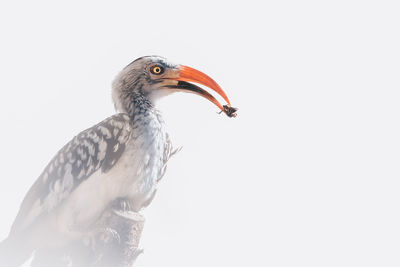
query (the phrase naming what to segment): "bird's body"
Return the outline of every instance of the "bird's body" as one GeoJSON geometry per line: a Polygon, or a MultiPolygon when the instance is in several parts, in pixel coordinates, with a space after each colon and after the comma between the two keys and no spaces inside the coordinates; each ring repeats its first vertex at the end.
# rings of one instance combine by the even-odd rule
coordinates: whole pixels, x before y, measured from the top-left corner
{"type": "Polygon", "coordinates": [[[132,119],[126,114],[117,114],[78,135],[60,151],[50,163],[30,190],[23,203],[12,229],[12,233],[17,232],[29,226],[38,216],[43,215],[40,226],[47,228],[48,237],[52,239],[59,234],[73,238],[78,237],[80,232],[84,233],[112,201],[118,198],[125,198],[131,203],[131,207],[134,211],[138,211],[147,204],[155,192],[157,181],[161,178],[171,151],[171,146],[167,135],[163,129],[161,118],[155,111],[149,111],[141,120],[132,119]],[[40,196],[46,196],[43,200],[40,196]]]}
{"type": "MultiPolygon", "coordinates": [[[[32,251],[48,247],[64,246],[91,234],[93,226],[107,208],[116,200],[123,199],[128,202],[131,210],[137,212],[149,204],[155,193],[158,181],[164,174],[167,162],[173,151],[168,135],[164,130],[162,118],[155,106],[154,97],[159,94],[158,85],[174,90],[184,87],[176,81],[172,82],[168,77],[163,80],[157,79],[145,71],[150,65],[152,74],[157,75],[161,73],[153,73],[154,67],[175,69],[179,66],[167,63],[162,57],[144,57],[133,62],[122,71],[113,84],[113,98],[117,109],[121,112],[80,133],[64,146],[50,162],[26,195],[10,232],[9,238],[2,244],[7,245],[9,254],[19,250],[10,266],[21,264],[32,251]]],[[[184,85],[193,89],[193,85],[186,83],[184,85]]],[[[195,88],[197,93],[202,92],[195,88]]]]}
{"type": "Polygon", "coordinates": [[[149,204],[155,194],[157,183],[164,173],[167,161],[173,151],[167,134],[164,130],[162,118],[156,109],[148,105],[135,119],[124,113],[117,114],[84,131],[72,139],[51,161],[29,191],[22,204],[10,234],[10,239],[25,240],[28,250],[57,246],[65,246],[75,241],[91,234],[91,228],[102,213],[114,200],[122,198],[129,202],[131,210],[138,211],[149,204]]]}

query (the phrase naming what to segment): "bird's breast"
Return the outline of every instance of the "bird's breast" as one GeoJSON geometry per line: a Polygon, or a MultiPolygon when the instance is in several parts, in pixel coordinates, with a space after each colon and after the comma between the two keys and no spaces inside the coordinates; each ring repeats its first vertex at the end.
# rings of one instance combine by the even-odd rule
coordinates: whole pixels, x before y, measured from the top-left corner
{"type": "Polygon", "coordinates": [[[122,180],[120,184],[125,192],[126,196],[130,199],[134,209],[139,210],[144,206],[153,195],[156,189],[157,181],[161,176],[164,165],[165,145],[167,141],[165,132],[160,128],[155,129],[151,128],[143,131],[137,131],[132,133],[131,140],[128,145],[121,161],[122,168],[123,172],[122,176],[122,180]]]}

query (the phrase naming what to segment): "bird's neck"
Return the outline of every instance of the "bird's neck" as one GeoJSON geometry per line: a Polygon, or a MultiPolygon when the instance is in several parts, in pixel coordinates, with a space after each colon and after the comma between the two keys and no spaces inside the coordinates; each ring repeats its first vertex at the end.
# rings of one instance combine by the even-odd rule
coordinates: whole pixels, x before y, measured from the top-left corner
{"type": "Polygon", "coordinates": [[[126,100],[128,100],[125,106],[125,110],[128,115],[133,123],[145,120],[149,120],[153,118],[158,120],[158,121],[162,122],[161,116],[159,111],[155,108],[153,103],[145,96],[141,93],[131,92],[126,100]]]}

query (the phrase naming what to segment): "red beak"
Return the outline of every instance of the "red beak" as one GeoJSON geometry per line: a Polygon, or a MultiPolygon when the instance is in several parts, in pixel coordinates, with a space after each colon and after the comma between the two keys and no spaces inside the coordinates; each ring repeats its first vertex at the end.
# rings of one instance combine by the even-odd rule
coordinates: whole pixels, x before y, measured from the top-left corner
{"type": "MultiPolygon", "coordinates": [[[[208,87],[216,92],[227,102],[228,106],[230,106],[230,102],[226,94],[222,89],[212,78],[205,74],[197,70],[187,66],[179,65],[179,77],[174,79],[183,82],[191,82],[200,84],[208,87]]],[[[198,87],[195,93],[196,93],[206,98],[212,102],[216,105],[223,111],[225,110],[222,105],[212,95],[198,87]]]]}

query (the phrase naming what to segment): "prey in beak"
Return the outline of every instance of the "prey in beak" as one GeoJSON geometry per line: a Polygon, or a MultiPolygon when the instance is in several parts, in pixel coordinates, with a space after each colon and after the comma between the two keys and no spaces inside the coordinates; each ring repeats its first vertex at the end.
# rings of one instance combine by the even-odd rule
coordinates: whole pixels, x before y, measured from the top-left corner
{"type": "Polygon", "coordinates": [[[184,91],[197,94],[207,99],[216,105],[220,110],[230,117],[235,117],[237,116],[236,112],[238,109],[231,106],[230,102],[226,94],[218,84],[210,77],[202,72],[195,69],[187,66],[180,65],[169,75],[165,76],[161,79],[174,80],[178,82],[175,84],[170,84],[163,86],[180,91],[184,91]],[[226,105],[222,105],[215,97],[205,90],[198,86],[192,83],[196,83],[207,87],[211,89],[221,96],[227,103],[226,105]]]}

